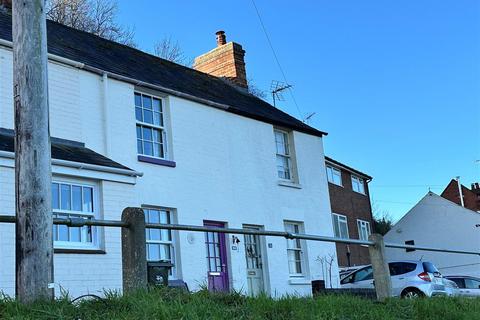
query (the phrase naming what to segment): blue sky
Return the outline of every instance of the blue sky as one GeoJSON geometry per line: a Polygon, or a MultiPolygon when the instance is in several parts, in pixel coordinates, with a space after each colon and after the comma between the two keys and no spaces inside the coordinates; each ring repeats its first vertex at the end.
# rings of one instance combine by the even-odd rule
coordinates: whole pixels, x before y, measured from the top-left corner
{"type": "MultiPolygon", "coordinates": [[[[401,218],[429,189],[440,194],[452,177],[459,176],[465,185],[480,180],[480,163],[475,163],[480,157],[480,1],[474,0],[411,1],[357,0],[296,1],[278,1],[255,0],[287,79],[293,86],[293,92],[298,108],[289,94],[285,94],[286,100],[277,106],[300,119],[310,112],[317,112],[309,124],[330,134],[324,140],[326,154],[375,177],[370,185],[372,200],[379,209],[387,211],[395,219],[401,218]]],[[[215,47],[215,30],[226,30],[227,41],[239,42],[246,51],[247,74],[259,88],[268,91],[272,80],[283,80],[260,24],[251,0],[223,1],[135,1],[119,0],[120,23],[135,28],[137,42],[141,50],[152,51],[154,42],[169,36],[178,41],[187,55],[193,58],[215,47]]]]}

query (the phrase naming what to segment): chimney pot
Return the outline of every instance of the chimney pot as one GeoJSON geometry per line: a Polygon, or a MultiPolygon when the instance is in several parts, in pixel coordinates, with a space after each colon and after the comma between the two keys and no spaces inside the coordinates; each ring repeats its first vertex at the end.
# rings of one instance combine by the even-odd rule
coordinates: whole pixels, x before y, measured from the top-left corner
{"type": "Polygon", "coordinates": [[[225,45],[226,43],[226,36],[224,31],[222,30],[216,32],[216,37],[217,47],[220,46],[225,45]]]}

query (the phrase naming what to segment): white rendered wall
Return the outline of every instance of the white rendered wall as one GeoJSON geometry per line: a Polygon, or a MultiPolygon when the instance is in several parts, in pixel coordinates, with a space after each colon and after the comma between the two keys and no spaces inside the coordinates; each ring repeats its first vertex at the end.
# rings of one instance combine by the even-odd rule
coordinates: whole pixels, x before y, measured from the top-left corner
{"type": "MultiPolygon", "coordinates": [[[[52,136],[84,142],[86,146],[144,174],[131,189],[120,184],[99,182],[102,186],[102,201],[109,219],[119,219],[123,207],[130,206],[144,206],[165,207],[174,209],[178,223],[201,225],[204,220],[226,221],[228,227],[241,228],[243,224],[259,225],[269,230],[284,230],[284,220],[304,222],[306,233],[333,236],[328,190],[325,172],[322,138],[293,131],[293,142],[295,147],[299,186],[294,188],[279,185],[276,172],[274,136],[272,125],[171,96],[165,97],[170,129],[170,158],[177,163],[175,168],[145,163],[137,161],[135,119],[133,100],[134,87],[130,84],[109,79],[105,96],[102,77],[78,69],[49,63],[49,87],[52,136]],[[105,102],[109,103],[107,109],[103,107],[105,102]]],[[[83,290],[97,290],[101,287],[118,288],[121,283],[119,252],[119,230],[105,229],[107,256],[93,255],[89,257],[62,254],[55,257],[58,276],[72,268],[79,268],[79,277],[70,272],[71,279],[66,289],[77,293],[83,290]],[[89,269],[76,264],[83,259],[93,266],[89,269]],[[73,285],[73,281],[84,279],[85,287],[73,285]]],[[[316,258],[335,254],[335,245],[308,241],[305,254],[308,271],[303,279],[289,278],[285,239],[269,237],[264,241],[272,245],[264,253],[269,268],[266,289],[275,296],[287,293],[311,294],[310,280],[324,278],[321,265],[316,258]]],[[[179,251],[178,276],[186,281],[193,290],[206,282],[207,268],[203,233],[193,233],[187,242],[188,232],[178,232],[179,251]]],[[[13,128],[13,109],[11,93],[11,52],[0,48],[0,127],[13,128]]],[[[237,290],[247,290],[243,236],[241,242],[236,251],[229,242],[228,250],[231,286],[237,290]]],[[[1,181],[1,196],[13,200],[13,193],[3,193],[3,186],[13,179],[13,175],[8,179],[1,181]]],[[[2,239],[12,237],[7,232],[12,226],[0,225],[2,239]]],[[[337,285],[337,265],[332,267],[333,285],[337,285]]],[[[0,278],[0,289],[7,287],[0,278]]],[[[8,205],[8,201],[2,201],[0,208],[8,205]]],[[[8,212],[14,212],[12,201],[8,212]]]]}

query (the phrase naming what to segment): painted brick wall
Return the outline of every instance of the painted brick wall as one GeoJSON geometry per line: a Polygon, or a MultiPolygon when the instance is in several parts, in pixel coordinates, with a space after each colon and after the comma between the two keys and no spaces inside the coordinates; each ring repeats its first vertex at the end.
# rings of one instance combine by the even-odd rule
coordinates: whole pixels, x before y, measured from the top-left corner
{"type": "MultiPolygon", "coordinates": [[[[184,224],[203,224],[203,219],[223,221],[230,227],[240,228],[244,224],[260,225],[269,230],[284,230],[284,219],[305,222],[305,232],[329,236],[333,234],[321,138],[294,132],[293,137],[298,167],[299,185],[293,188],[279,185],[276,173],[274,136],[272,125],[239,116],[172,96],[164,98],[168,119],[171,159],[176,162],[176,169],[137,161],[135,118],[133,101],[134,89],[132,85],[114,80],[108,80],[108,92],[104,97],[102,77],[68,67],[56,65],[50,68],[50,91],[52,96],[51,122],[52,132],[61,137],[85,142],[86,146],[144,174],[134,187],[113,182],[100,182],[105,216],[117,219],[125,206],[144,206],[167,207],[175,209],[178,222],[184,224]],[[106,100],[107,110],[102,109],[106,100]],[[106,114],[109,121],[104,122],[106,114]]],[[[57,278],[71,293],[98,292],[102,287],[118,289],[121,284],[120,243],[119,230],[107,229],[105,233],[106,255],[56,255],[57,278]]],[[[325,272],[316,258],[336,253],[334,244],[308,242],[305,249],[307,273],[303,279],[289,278],[285,239],[267,237],[264,244],[272,244],[264,253],[269,269],[266,276],[267,290],[278,295],[288,293],[311,294],[310,280],[325,278],[325,272]]],[[[184,279],[193,290],[206,281],[207,269],[203,233],[194,233],[187,239],[189,232],[179,232],[178,239],[180,246],[177,250],[177,277],[184,279]]],[[[230,241],[228,247],[229,270],[232,288],[245,291],[247,286],[243,237],[239,237],[242,241],[236,250],[232,250],[230,241]]],[[[0,98],[8,103],[0,105],[1,115],[11,113],[8,85],[1,86],[0,98]]],[[[332,269],[334,286],[338,283],[335,264],[332,269]]],[[[9,52],[0,49],[1,55],[8,56],[9,52]]]]}

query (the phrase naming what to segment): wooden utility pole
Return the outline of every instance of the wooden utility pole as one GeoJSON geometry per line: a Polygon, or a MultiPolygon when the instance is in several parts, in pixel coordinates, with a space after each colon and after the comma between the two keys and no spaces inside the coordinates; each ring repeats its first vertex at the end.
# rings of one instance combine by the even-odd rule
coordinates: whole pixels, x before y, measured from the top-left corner
{"type": "Polygon", "coordinates": [[[47,70],[47,46],[45,0],[30,0],[26,1],[16,0],[13,4],[12,12],[13,18],[13,58],[15,121],[15,166],[16,200],[16,296],[21,302],[28,303],[41,299],[53,297],[53,249],[51,199],[51,157],[49,125],[47,70]]]}

